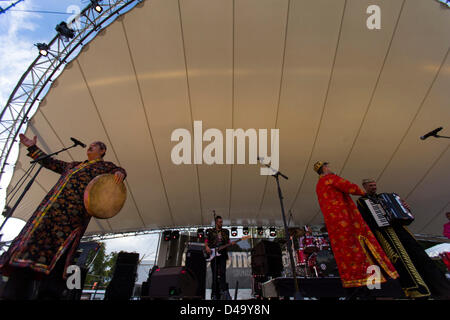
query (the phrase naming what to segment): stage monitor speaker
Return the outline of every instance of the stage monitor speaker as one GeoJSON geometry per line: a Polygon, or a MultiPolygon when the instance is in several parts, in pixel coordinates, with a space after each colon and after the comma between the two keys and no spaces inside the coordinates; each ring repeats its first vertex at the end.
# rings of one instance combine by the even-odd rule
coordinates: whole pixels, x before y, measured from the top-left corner
{"type": "Polygon", "coordinates": [[[196,279],[197,283],[197,291],[196,296],[203,298],[201,299],[205,299],[206,281],[206,274],[207,270],[206,264],[206,260],[204,256],[203,251],[193,250],[189,250],[189,246],[186,255],[186,269],[190,270],[194,275],[196,279]]]}
{"type": "Polygon", "coordinates": [[[117,258],[112,278],[105,292],[105,300],[129,300],[133,294],[134,287],[137,273],[137,268],[139,261],[139,253],[134,253],[120,252],[117,258]]]}
{"type": "Polygon", "coordinates": [[[283,269],[281,247],[279,243],[265,240],[262,240],[252,249],[251,254],[251,258],[252,274],[257,275],[269,277],[280,277],[283,269]]]}
{"type": "Polygon", "coordinates": [[[169,299],[192,298],[202,298],[197,295],[197,282],[193,273],[185,267],[178,266],[176,267],[167,267],[155,270],[151,277],[148,297],[154,299],[169,299]]]}

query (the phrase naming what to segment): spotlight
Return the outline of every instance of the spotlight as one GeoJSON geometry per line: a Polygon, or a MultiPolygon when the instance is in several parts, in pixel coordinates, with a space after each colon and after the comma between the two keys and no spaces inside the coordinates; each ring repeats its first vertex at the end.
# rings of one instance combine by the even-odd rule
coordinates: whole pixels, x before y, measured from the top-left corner
{"type": "Polygon", "coordinates": [[[243,235],[248,235],[249,233],[249,228],[248,227],[244,227],[243,230],[243,235]]]}
{"type": "Polygon", "coordinates": [[[165,241],[167,241],[171,240],[171,231],[169,230],[167,230],[163,232],[163,237],[165,241]]]}
{"type": "Polygon", "coordinates": [[[75,31],[67,26],[67,23],[63,21],[64,22],[62,22],[56,26],[55,30],[59,33],[59,35],[66,38],[66,39],[70,39],[74,38],[75,34],[75,31]]]}
{"type": "Polygon", "coordinates": [[[179,237],[179,231],[172,231],[171,235],[171,239],[174,240],[178,239],[179,237]]]}
{"type": "Polygon", "coordinates": [[[204,230],[205,229],[201,228],[197,230],[197,235],[198,239],[203,239],[205,235],[204,230]]]}
{"type": "Polygon", "coordinates": [[[450,8],[450,0],[436,0],[441,3],[444,8],[446,6],[450,8]]]}
{"type": "Polygon", "coordinates": [[[236,237],[238,233],[237,230],[237,228],[236,227],[232,227],[231,230],[231,236],[236,237]]]}
{"type": "Polygon", "coordinates": [[[103,9],[100,5],[99,2],[101,1],[95,0],[91,0],[91,4],[94,9],[96,12],[100,13],[104,10],[103,9]]]}
{"type": "Polygon", "coordinates": [[[271,237],[275,237],[276,235],[276,229],[273,227],[272,227],[268,230],[270,230],[270,235],[271,237]]]}
{"type": "Polygon", "coordinates": [[[257,230],[258,235],[262,236],[264,233],[264,229],[262,227],[258,227],[257,230]]]}
{"type": "Polygon", "coordinates": [[[34,45],[38,48],[40,54],[43,56],[47,56],[49,48],[49,46],[45,43],[38,43],[34,45]]]}

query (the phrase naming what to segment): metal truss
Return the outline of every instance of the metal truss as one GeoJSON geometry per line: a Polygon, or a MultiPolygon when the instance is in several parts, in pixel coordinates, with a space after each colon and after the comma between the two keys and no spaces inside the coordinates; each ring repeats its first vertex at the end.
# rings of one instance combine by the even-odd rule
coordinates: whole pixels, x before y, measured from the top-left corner
{"type": "MultiPolygon", "coordinates": [[[[133,236],[149,235],[152,234],[161,235],[163,231],[169,230],[174,231],[178,231],[181,233],[196,233],[198,228],[206,228],[204,227],[174,227],[172,228],[152,229],[135,231],[127,232],[115,232],[99,234],[91,234],[83,236],[82,242],[93,241],[100,241],[126,237],[133,236]]],[[[208,226],[209,229],[213,226],[208,226]]]]}
{"type": "Polygon", "coordinates": [[[72,38],[59,32],[48,44],[44,44],[47,50],[47,55],[39,54],[22,76],[14,89],[0,115],[0,183],[7,166],[13,166],[11,156],[13,148],[18,148],[18,135],[26,130],[26,124],[37,109],[40,101],[45,97],[51,87],[53,81],[62,71],[67,63],[77,57],[84,45],[94,39],[98,33],[104,29],[121,15],[129,11],[145,0],[111,0],[95,1],[91,0],[90,4],[79,13],[67,26],[75,32],[72,38]]]}

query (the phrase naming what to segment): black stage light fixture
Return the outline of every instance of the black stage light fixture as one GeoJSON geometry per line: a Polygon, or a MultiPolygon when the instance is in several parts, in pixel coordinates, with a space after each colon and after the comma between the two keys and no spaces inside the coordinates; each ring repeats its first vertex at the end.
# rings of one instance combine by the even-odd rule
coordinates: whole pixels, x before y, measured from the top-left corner
{"type": "Polygon", "coordinates": [[[167,241],[171,240],[171,231],[169,230],[167,230],[163,232],[163,237],[165,241],[167,241]]]}
{"type": "Polygon", "coordinates": [[[258,227],[257,230],[258,235],[261,236],[264,234],[264,230],[263,227],[258,227]]]}
{"type": "Polygon", "coordinates": [[[232,227],[231,230],[231,236],[236,237],[238,233],[237,228],[236,227],[232,227]]]}
{"type": "Polygon", "coordinates": [[[172,231],[171,235],[171,239],[174,240],[178,239],[179,237],[179,231],[172,231]]]}
{"type": "Polygon", "coordinates": [[[270,233],[269,233],[271,237],[275,237],[276,235],[276,229],[275,227],[271,227],[269,230],[270,233]]]}
{"type": "Polygon", "coordinates": [[[204,230],[203,228],[199,228],[197,231],[197,235],[198,239],[203,239],[205,235],[204,230]]]}
{"type": "Polygon", "coordinates": [[[34,45],[38,48],[40,55],[45,56],[49,55],[48,54],[49,46],[45,43],[38,43],[34,45]]]}
{"type": "Polygon", "coordinates": [[[163,232],[163,237],[165,241],[169,241],[171,240],[171,236],[172,232],[171,230],[167,230],[163,232]]]}
{"type": "Polygon", "coordinates": [[[100,13],[104,10],[103,9],[99,3],[101,1],[97,0],[91,0],[91,4],[95,11],[99,13],[100,13]]]}
{"type": "Polygon", "coordinates": [[[74,30],[69,28],[66,22],[62,21],[64,22],[62,22],[56,26],[55,30],[57,31],[59,35],[66,38],[66,39],[70,39],[74,38],[75,34],[75,32],[74,30]]]}
{"type": "Polygon", "coordinates": [[[248,235],[249,233],[249,228],[248,227],[244,227],[243,230],[243,235],[248,235]]]}
{"type": "Polygon", "coordinates": [[[448,6],[446,7],[450,8],[450,0],[436,0],[439,2],[444,6],[442,7],[448,6]]]}

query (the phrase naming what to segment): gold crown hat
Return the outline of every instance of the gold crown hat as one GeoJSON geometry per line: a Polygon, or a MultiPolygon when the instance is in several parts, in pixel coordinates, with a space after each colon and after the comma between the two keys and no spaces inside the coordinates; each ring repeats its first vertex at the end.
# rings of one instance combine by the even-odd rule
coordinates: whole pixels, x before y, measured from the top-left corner
{"type": "Polygon", "coordinates": [[[318,172],[322,166],[329,164],[327,163],[329,162],[317,161],[314,165],[313,170],[314,168],[314,171],[318,173],[318,172]]]}
{"type": "Polygon", "coordinates": [[[376,182],[375,179],[371,178],[367,178],[362,180],[362,184],[363,184],[369,183],[376,182]]]}

